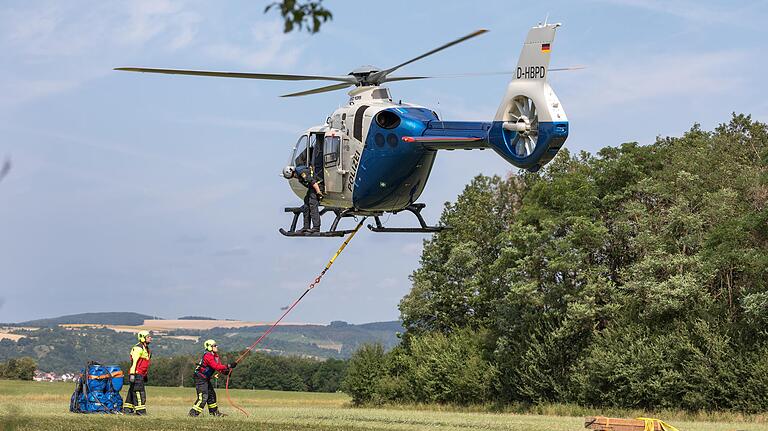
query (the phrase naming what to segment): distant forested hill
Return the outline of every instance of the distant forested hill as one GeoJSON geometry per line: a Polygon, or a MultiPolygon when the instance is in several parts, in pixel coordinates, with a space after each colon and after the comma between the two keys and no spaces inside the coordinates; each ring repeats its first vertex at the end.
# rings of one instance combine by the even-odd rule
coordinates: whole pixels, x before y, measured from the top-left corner
{"type": "Polygon", "coordinates": [[[62,316],[53,318],[33,320],[18,323],[19,326],[42,327],[49,327],[61,324],[93,324],[116,325],[142,325],[145,319],[158,319],[157,317],[131,312],[100,312],[98,313],[85,313],[62,316]]]}
{"type": "MultiPolygon", "coordinates": [[[[64,328],[50,323],[61,319],[64,323],[95,323],[91,318],[86,321],[60,318],[25,322],[24,326],[39,326],[37,330],[18,329],[12,332],[25,337],[17,341],[6,339],[0,340],[0,361],[27,356],[35,358],[39,369],[45,371],[63,372],[79,370],[88,361],[93,360],[105,363],[118,363],[127,359],[130,348],[136,341],[135,334],[128,332],[117,332],[108,328],[90,327],[64,328]]],[[[379,343],[389,349],[400,343],[397,334],[403,329],[398,321],[358,325],[336,322],[330,325],[292,325],[278,326],[256,349],[271,355],[303,357],[322,359],[332,358],[341,359],[348,358],[363,343],[379,343]]],[[[206,339],[216,339],[222,352],[239,351],[250,345],[266,330],[266,326],[240,328],[216,328],[208,330],[175,330],[156,333],[152,346],[154,358],[196,355],[202,351],[202,341],[206,339]]],[[[95,315],[120,313],[94,313],[95,315]]]]}

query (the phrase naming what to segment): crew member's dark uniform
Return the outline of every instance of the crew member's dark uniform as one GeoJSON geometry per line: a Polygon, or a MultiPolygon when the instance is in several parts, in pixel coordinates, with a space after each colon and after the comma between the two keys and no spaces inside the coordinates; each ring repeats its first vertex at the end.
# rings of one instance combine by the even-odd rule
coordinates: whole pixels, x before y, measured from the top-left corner
{"type": "Polygon", "coordinates": [[[210,415],[219,416],[216,393],[211,380],[216,372],[228,372],[230,367],[221,363],[219,355],[211,351],[207,351],[202,357],[195,370],[194,376],[197,399],[189,413],[192,416],[196,416],[203,412],[203,409],[207,403],[210,415]]]}
{"type": "Polygon", "coordinates": [[[148,344],[139,342],[130,351],[131,361],[131,365],[129,373],[129,380],[133,377],[133,382],[131,382],[125,399],[124,410],[127,413],[134,413],[139,415],[146,414],[146,396],[145,385],[147,378],[150,362],[151,353],[148,344]]]}
{"type": "Polygon", "coordinates": [[[308,189],[304,199],[304,204],[301,208],[303,213],[304,223],[303,230],[307,231],[311,230],[316,231],[320,230],[321,221],[319,211],[319,197],[313,186],[316,182],[316,180],[307,166],[297,166],[295,169],[296,176],[302,185],[308,189]]]}

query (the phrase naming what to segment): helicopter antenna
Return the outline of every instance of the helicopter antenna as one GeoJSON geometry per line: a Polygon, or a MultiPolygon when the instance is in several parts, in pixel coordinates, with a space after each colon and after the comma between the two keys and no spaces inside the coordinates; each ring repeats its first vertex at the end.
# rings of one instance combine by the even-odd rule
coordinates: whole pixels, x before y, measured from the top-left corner
{"type": "Polygon", "coordinates": [[[445,127],[444,122],[443,124],[444,119],[442,114],[442,110],[440,109],[440,105],[439,98],[436,102],[437,107],[436,107],[435,111],[436,110],[439,117],[439,121],[443,128],[445,127]]]}

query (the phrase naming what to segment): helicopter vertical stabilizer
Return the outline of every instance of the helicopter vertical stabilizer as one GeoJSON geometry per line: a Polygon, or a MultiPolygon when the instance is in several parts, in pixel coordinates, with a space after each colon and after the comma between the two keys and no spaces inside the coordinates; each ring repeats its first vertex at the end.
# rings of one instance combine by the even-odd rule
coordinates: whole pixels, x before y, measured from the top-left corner
{"type": "Polygon", "coordinates": [[[548,24],[532,27],[526,38],[520,55],[515,73],[515,79],[538,80],[545,80],[549,65],[552,45],[554,40],[556,29],[562,24],[548,24]]]}
{"type": "Polygon", "coordinates": [[[506,160],[516,166],[532,171],[536,171],[553,158],[564,143],[568,135],[568,125],[567,118],[558,98],[546,80],[556,30],[562,24],[541,24],[530,29],[523,46],[515,73],[495,116],[493,125],[488,136],[490,146],[506,160]]]}

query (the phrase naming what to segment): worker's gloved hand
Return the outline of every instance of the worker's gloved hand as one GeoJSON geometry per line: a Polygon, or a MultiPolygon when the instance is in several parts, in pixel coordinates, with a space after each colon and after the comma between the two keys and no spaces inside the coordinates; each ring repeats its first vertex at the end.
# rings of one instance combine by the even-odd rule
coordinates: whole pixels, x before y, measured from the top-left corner
{"type": "Polygon", "coordinates": [[[146,384],[147,383],[149,379],[148,380],[148,376],[143,376],[143,382],[146,384]]]}
{"type": "Polygon", "coordinates": [[[134,383],[135,381],[135,374],[130,374],[129,377],[129,381],[130,383],[134,383]]]}
{"type": "Polygon", "coordinates": [[[317,194],[318,201],[322,201],[324,198],[324,194],[320,193],[317,194]]]}
{"type": "Polygon", "coordinates": [[[228,367],[231,369],[233,369],[237,366],[237,362],[233,362],[229,364],[228,363],[228,367]]]}

